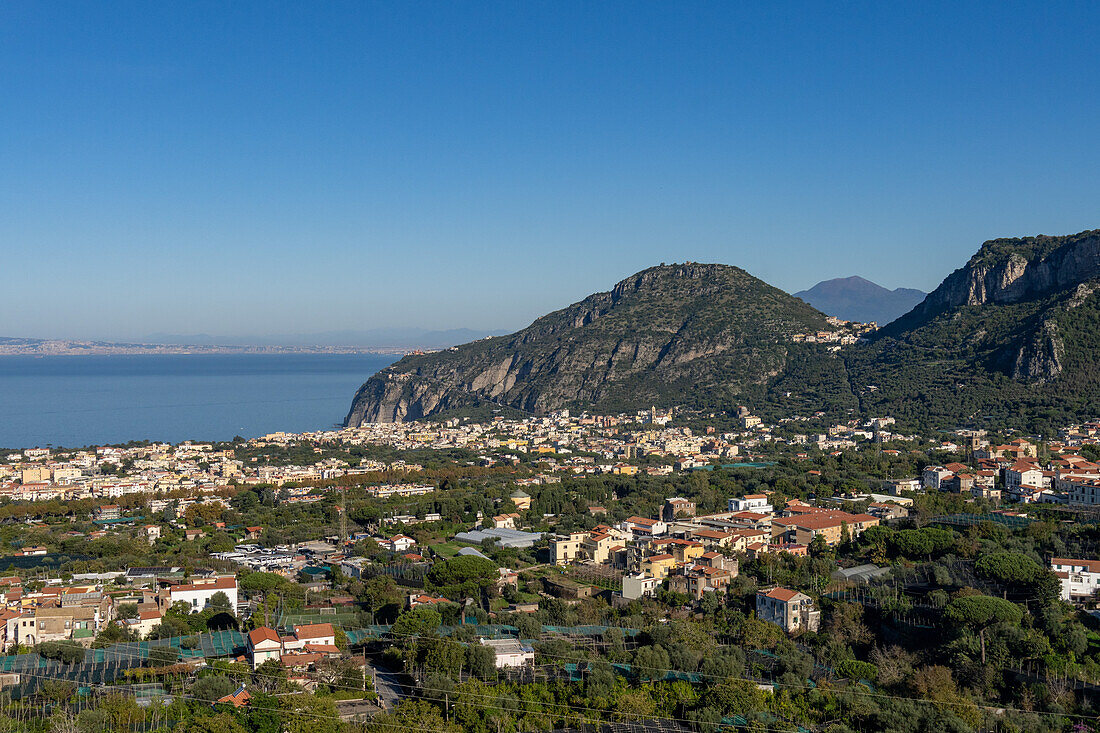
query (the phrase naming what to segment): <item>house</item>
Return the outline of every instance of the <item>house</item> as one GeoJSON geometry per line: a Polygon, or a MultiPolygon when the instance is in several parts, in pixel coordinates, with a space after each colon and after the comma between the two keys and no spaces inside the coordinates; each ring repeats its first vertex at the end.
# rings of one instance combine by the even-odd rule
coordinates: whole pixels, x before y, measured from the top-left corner
{"type": "Polygon", "coordinates": [[[734,533],[719,530],[709,529],[701,529],[691,532],[692,539],[703,543],[706,548],[720,548],[731,547],[735,549],[744,549],[735,547],[735,541],[737,537],[734,533]]]}
{"type": "Polygon", "coordinates": [[[29,646],[44,642],[74,639],[91,639],[99,630],[104,617],[99,606],[77,606],[64,608],[52,607],[40,607],[22,614],[12,616],[7,619],[6,632],[8,642],[29,646]]]}
{"type": "Polygon", "coordinates": [[[105,505],[100,507],[96,507],[93,511],[94,520],[110,520],[119,519],[121,515],[121,510],[119,505],[115,505],[105,505]]]}
{"type": "Polygon", "coordinates": [[[778,587],[767,591],[761,590],[756,595],[756,614],[758,619],[780,626],[786,633],[795,633],[805,631],[816,631],[820,623],[820,612],[815,608],[811,597],[794,590],[778,587]]]}
{"type": "Polygon", "coordinates": [[[822,536],[827,545],[833,546],[843,541],[846,530],[850,539],[855,539],[868,528],[879,524],[879,518],[866,514],[850,514],[845,512],[819,511],[773,520],[773,535],[777,537],[782,536],[784,540],[791,543],[809,545],[816,536],[822,536]]]}
{"type": "Polygon", "coordinates": [[[632,533],[635,538],[649,538],[664,535],[668,530],[668,526],[664,521],[645,518],[636,516],[632,516],[623,522],[623,529],[632,533]]]}
{"type": "Polygon", "coordinates": [[[642,560],[640,566],[643,573],[659,579],[664,579],[676,564],[675,557],[671,554],[665,553],[648,557],[642,560]]]}
{"type": "Polygon", "coordinates": [[[148,604],[139,604],[138,618],[130,620],[129,627],[138,638],[145,638],[162,622],[163,614],[153,603],[148,604]]]}
{"type": "Polygon", "coordinates": [[[264,528],[260,526],[245,527],[245,540],[250,541],[255,541],[260,539],[264,528]]]}
{"type": "Polygon", "coordinates": [[[249,704],[251,697],[242,683],[234,692],[220,698],[215,702],[218,704],[231,704],[235,709],[249,704]]]}
{"type": "Polygon", "coordinates": [[[1005,469],[1004,476],[1006,489],[1011,492],[1021,486],[1028,486],[1040,488],[1044,488],[1044,471],[1036,464],[1029,461],[1018,461],[1005,469]]]}
{"type": "Polygon", "coordinates": [[[161,537],[161,528],[157,525],[153,525],[144,525],[142,529],[147,541],[151,544],[155,543],[155,541],[161,537]]]}
{"type": "Polygon", "coordinates": [[[412,538],[402,534],[397,534],[392,537],[378,541],[379,546],[392,552],[398,553],[405,552],[416,545],[416,541],[412,538]]]}
{"type": "Polygon", "coordinates": [[[922,484],[924,489],[932,491],[940,491],[942,482],[951,476],[953,472],[942,466],[927,466],[922,473],[922,484]]]}
{"type": "Polygon", "coordinates": [[[604,564],[610,561],[612,549],[620,542],[609,533],[610,528],[601,526],[588,533],[582,540],[582,552],[585,558],[597,564],[604,564]]]}
{"type": "Polygon", "coordinates": [[[567,536],[556,535],[550,539],[550,555],[554,564],[564,565],[579,559],[580,554],[584,539],[589,535],[585,532],[574,532],[567,536]]]}
{"type": "Polygon", "coordinates": [[[171,585],[162,590],[160,596],[161,602],[169,607],[180,602],[186,603],[193,611],[199,611],[209,605],[211,598],[218,593],[225,593],[232,609],[236,609],[238,602],[238,595],[237,582],[235,576],[220,576],[217,577],[197,579],[190,583],[171,585]]]}
{"type": "Polygon", "coordinates": [[[268,627],[259,627],[248,633],[248,655],[254,670],[270,659],[280,659],[282,655],[282,643],[276,631],[268,627]]]}
{"type": "Polygon", "coordinates": [[[770,514],[774,512],[774,508],[769,502],[766,494],[752,494],[739,498],[731,498],[728,502],[728,510],[731,512],[741,512],[746,511],[764,514],[770,514]]]}
{"type": "Polygon", "coordinates": [[[1081,600],[1092,598],[1100,586],[1100,560],[1089,560],[1062,558],[1051,558],[1051,568],[1061,580],[1061,598],[1066,601],[1081,600]]]}
{"type": "Polygon", "coordinates": [[[893,503],[870,503],[867,510],[870,515],[877,517],[883,521],[907,517],[909,513],[908,509],[897,504],[893,503]]]}
{"type": "Polygon", "coordinates": [[[678,518],[692,517],[696,515],[696,503],[681,497],[674,497],[666,499],[662,509],[662,519],[665,521],[671,521],[678,518]]]}
{"type": "Polygon", "coordinates": [[[508,513],[496,516],[492,520],[495,529],[514,529],[516,528],[515,524],[520,515],[517,513],[508,513]]]}
{"type": "Polygon", "coordinates": [[[313,644],[319,646],[335,646],[335,629],[331,623],[321,623],[317,624],[299,625],[294,627],[294,634],[298,641],[305,645],[313,644]]]}
{"type": "Polygon", "coordinates": [[[641,573],[633,574],[624,575],[622,581],[622,597],[629,600],[635,600],[645,596],[653,596],[661,583],[660,579],[641,573]]]}
{"type": "Polygon", "coordinates": [[[534,648],[515,639],[481,639],[479,643],[492,649],[495,659],[495,665],[496,669],[523,667],[534,663],[535,655],[534,648]]]}
{"type": "Polygon", "coordinates": [[[677,563],[685,563],[692,562],[703,555],[705,551],[705,547],[703,543],[698,541],[678,539],[672,539],[664,546],[667,552],[671,553],[674,557],[677,563]]]}
{"type": "Polygon", "coordinates": [[[520,511],[525,511],[531,508],[531,496],[518,488],[509,497],[516,509],[520,511]]]}
{"type": "Polygon", "coordinates": [[[736,569],[732,572],[721,568],[704,565],[695,565],[684,569],[678,574],[670,575],[668,579],[669,589],[673,591],[690,595],[696,599],[702,598],[703,593],[721,590],[726,587],[732,578],[736,576],[736,569]]]}

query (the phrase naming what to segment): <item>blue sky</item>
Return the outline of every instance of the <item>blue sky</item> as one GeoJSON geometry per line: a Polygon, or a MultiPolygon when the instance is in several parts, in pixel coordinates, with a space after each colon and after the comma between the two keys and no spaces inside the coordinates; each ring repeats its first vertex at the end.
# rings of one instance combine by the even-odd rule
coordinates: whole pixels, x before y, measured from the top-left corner
{"type": "Polygon", "coordinates": [[[514,328],[654,263],[691,260],[733,263],[788,291],[856,273],[890,287],[932,288],[988,238],[1100,228],[1100,60],[1098,3],[413,3],[32,3],[9,0],[0,7],[0,252],[6,276],[0,335],[131,338],[151,333],[274,334],[385,327],[514,328]]]}

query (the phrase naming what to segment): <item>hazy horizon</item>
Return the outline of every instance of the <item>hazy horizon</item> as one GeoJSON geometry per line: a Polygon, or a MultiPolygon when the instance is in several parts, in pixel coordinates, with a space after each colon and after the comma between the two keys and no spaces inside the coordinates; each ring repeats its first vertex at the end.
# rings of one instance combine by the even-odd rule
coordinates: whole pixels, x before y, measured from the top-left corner
{"type": "Polygon", "coordinates": [[[513,330],[657,262],[703,261],[733,264],[790,293],[855,273],[888,288],[932,289],[986,240],[1004,236],[1073,233],[1096,227],[1100,66],[1091,33],[1100,20],[1100,6],[922,4],[819,5],[488,3],[421,5],[339,2],[305,6],[240,3],[49,5],[16,1],[0,5],[1,160],[0,233],[8,278],[0,334],[34,338],[135,339],[150,334],[270,335],[394,328],[513,330]]]}

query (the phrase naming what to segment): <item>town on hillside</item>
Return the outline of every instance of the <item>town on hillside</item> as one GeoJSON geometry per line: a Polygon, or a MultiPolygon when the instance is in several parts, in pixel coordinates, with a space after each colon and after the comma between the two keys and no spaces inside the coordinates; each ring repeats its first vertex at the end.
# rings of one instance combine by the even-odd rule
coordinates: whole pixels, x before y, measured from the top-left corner
{"type": "MultiPolygon", "coordinates": [[[[220,443],[139,443],[78,449],[36,448],[0,452],[0,528],[8,548],[0,589],[4,657],[0,690],[16,707],[62,696],[96,708],[93,698],[115,694],[145,719],[166,704],[202,702],[211,714],[246,720],[293,690],[311,705],[350,726],[407,726],[424,716],[445,726],[457,710],[429,692],[448,689],[470,714],[491,715],[490,689],[521,696],[552,682],[587,699],[599,725],[616,721],[615,689],[653,710],[653,720],[704,720],[710,693],[669,706],[658,698],[681,683],[720,680],[748,698],[738,724],[797,725],[813,731],[829,705],[855,701],[869,690],[894,694],[932,676],[967,705],[965,714],[984,721],[984,701],[1015,708],[1029,689],[1019,721],[1051,721],[1052,674],[1078,681],[1061,693],[1061,710],[1087,710],[1100,677],[1100,542],[1100,421],[1066,427],[1051,439],[968,430],[931,435],[901,434],[890,416],[830,425],[820,413],[767,423],[744,407],[722,415],[675,408],[605,416],[561,411],[542,417],[382,424],[220,443]],[[797,711],[778,704],[789,697],[802,701],[797,711]]],[[[508,711],[514,729],[568,727],[551,700],[536,700],[508,711]]],[[[931,720],[945,715],[931,687],[890,703],[931,720]]]]}

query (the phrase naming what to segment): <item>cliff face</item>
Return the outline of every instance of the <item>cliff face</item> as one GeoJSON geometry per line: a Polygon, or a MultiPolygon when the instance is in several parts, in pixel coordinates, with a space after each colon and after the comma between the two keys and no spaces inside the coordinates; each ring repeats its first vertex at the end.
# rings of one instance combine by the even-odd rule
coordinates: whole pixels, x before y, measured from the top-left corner
{"type": "Polygon", "coordinates": [[[1058,323],[1073,309],[1087,300],[1095,287],[1091,283],[1100,277],[1100,229],[1069,236],[1055,237],[1045,236],[987,241],[965,266],[954,272],[915,309],[880,331],[877,338],[895,338],[911,343],[925,343],[952,332],[947,321],[959,321],[972,324],[972,338],[988,346],[987,365],[1019,381],[1035,384],[1049,383],[1064,371],[1066,346],[1058,323]]]}
{"type": "Polygon", "coordinates": [[[872,343],[845,355],[854,388],[862,390],[861,409],[874,413],[883,412],[941,427],[957,427],[961,425],[1015,426],[1049,434],[1058,424],[1093,417],[1100,402],[1100,229],[1067,236],[992,240],[985,243],[966,265],[950,275],[920,305],[875,334],[872,343]]]}
{"type": "Polygon", "coordinates": [[[761,385],[784,369],[791,334],[826,329],[825,317],[810,306],[732,266],[690,263],[650,268],[562,310],[544,316],[516,334],[479,341],[434,354],[406,357],[366,382],[356,394],[345,424],[414,420],[446,410],[477,405],[498,405],[538,414],[566,407],[625,409],[652,403],[718,403],[753,385],[761,385]]]}
{"type": "Polygon", "coordinates": [[[962,425],[1017,426],[1045,432],[1061,422],[1095,417],[1100,400],[1100,230],[1062,237],[1035,237],[987,241],[965,266],[949,276],[914,309],[876,333],[872,341],[831,354],[815,344],[794,344],[790,335],[828,329],[823,313],[732,266],[691,264],[654,267],[625,279],[611,289],[541,318],[515,334],[478,341],[438,353],[406,357],[368,380],[357,393],[345,423],[407,421],[461,408],[512,408],[536,415],[567,407],[602,412],[630,411],[654,404],[720,409],[747,402],[777,417],[826,410],[838,414],[892,415],[911,425],[954,427],[962,425]]]}
{"type": "Polygon", "coordinates": [[[1010,304],[1039,299],[1096,278],[1100,277],[1100,229],[1069,236],[1056,237],[1044,236],[986,241],[967,264],[950,275],[914,309],[880,331],[880,335],[895,335],[922,326],[938,315],[961,306],[979,306],[989,304],[1010,304]]]}

